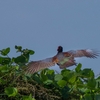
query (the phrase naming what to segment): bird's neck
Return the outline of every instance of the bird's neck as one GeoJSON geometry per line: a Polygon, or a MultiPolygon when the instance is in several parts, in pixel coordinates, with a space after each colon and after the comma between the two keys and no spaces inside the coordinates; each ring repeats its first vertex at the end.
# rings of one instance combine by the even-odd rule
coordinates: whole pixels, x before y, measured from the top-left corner
{"type": "Polygon", "coordinates": [[[58,51],[57,54],[63,53],[62,52],[62,51],[58,51]]]}

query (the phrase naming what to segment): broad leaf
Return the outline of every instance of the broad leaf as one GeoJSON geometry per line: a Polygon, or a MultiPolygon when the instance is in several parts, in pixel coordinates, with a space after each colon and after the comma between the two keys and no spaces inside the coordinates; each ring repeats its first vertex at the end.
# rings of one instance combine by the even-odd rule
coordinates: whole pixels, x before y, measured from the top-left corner
{"type": "Polygon", "coordinates": [[[76,75],[74,75],[69,79],[69,83],[74,83],[76,79],[76,75]]]}
{"type": "Polygon", "coordinates": [[[35,100],[34,97],[33,98],[31,94],[28,96],[23,96],[23,99],[21,100],[35,100]]]}
{"type": "MultiPolygon", "coordinates": [[[[92,94],[85,94],[84,96],[85,100],[94,100],[91,95],[92,94]]],[[[83,100],[84,100],[84,99],[83,98],[83,100]]]]}
{"type": "Polygon", "coordinates": [[[18,92],[17,88],[11,87],[6,87],[5,89],[5,93],[9,96],[7,97],[16,96],[18,92]]]}
{"type": "Polygon", "coordinates": [[[57,81],[62,80],[63,76],[60,74],[56,74],[54,78],[56,82],[57,81]]]}
{"type": "Polygon", "coordinates": [[[61,75],[64,77],[68,77],[68,75],[69,75],[71,71],[69,69],[65,69],[61,71],[61,75]]]}
{"type": "Polygon", "coordinates": [[[22,47],[20,46],[15,45],[15,49],[17,49],[17,52],[21,52],[22,51],[22,47]]]}
{"type": "Polygon", "coordinates": [[[69,92],[70,88],[68,86],[64,86],[61,90],[61,95],[62,93],[63,98],[66,98],[63,100],[67,100],[67,97],[68,99],[70,95],[69,92]]]}
{"type": "Polygon", "coordinates": [[[42,70],[40,74],[40,77],[43,82],[46,82],[44,81],[48,80],[48,78],[46,74],[46,70],[42,70]]]}
{"type": "Polygon", "coordinates": [[[36,52],[32,50],[29,50],[29,54],[32,55],[36,52]]]}
{"type": "Polygon", "coordinates": [[[0,66],[0,71],[3,73],[8,72],[10,68],[6,65],[2,66],[0,66]]]}
{"type": "Polygon", "coordinates": [[[5,56],[10,52],[10,48],[9,47],[5,49],[3,49],[0,51],[3,56],[5,56]]]}
{"type": "Polygon", "coordinates": [[[5,65],[10,63],[11,62],[11,58],[5,57],[0,57],[0,64],[5,65]]]}
{"type": "Polygon", "coordinates": [[[66,85],[67,82],[64,80],[60,80],[56,83],[61,87],[67,86],[66,85]]]}
{"type": "Polygon", "coordinates": [[[44,81],[43,83],[47,85],[54,83],[52,82],[54,81],[47,79],[49,80],[44,81]]]}
{"type": "Polygon", "coordinates": [[[15,58],[13,58],[13,61],[18,64],[23,64],[28,62],[29,58],[29,54],[25,55],[22,55],[15,58]]]}
{"type": "Polygon", "coordinates": [[[81,77],[88,78],[93,78],[94,77],[94,73],[91,69],[85,68],[87,69],[83,69],[80,74],[83,76],[81,77]]]}
{"type": "Polygon", "coordinates": [[[96,80],[92,78],[90,79],[89,79],[87,84],[88,88],[93,89],[95,89],[96,84],[96,80]]]}
{"type": "Polygon", "coordinates": [[[75,69],[75,70],[78,74],[81,70],[82,64],[79,63],[75,69]]]}

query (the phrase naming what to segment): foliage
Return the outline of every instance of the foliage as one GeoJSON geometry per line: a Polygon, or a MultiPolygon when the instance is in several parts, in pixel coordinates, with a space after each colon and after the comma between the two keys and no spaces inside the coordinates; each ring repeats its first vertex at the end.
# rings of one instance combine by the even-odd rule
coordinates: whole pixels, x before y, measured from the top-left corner
{"type": "Polygon", "coordinates": [[[5,49],[0,50],[0,100],[100,100],[100,76],[96,77],[94,76],[94,72],[90,69],[88,68],[82,69],[82,65],[80,63],[74,70],[64,69],[60,72],[62,73],[57,73],[53,70],[47,69],[45,69],[37,73],[32,74],[32,75],[24,73],[27,67],[28,66],[26,66],[29,61],[29,59],[30,55],[34,54],[34,51],[32,50],[26,49],[22,49],[22,47],[20,46],[15,46],[16,51],[20,53],[20,56],[16,57],[9,57],[8,54],[10,53],[10,49],[9,47],[5,49]]]}

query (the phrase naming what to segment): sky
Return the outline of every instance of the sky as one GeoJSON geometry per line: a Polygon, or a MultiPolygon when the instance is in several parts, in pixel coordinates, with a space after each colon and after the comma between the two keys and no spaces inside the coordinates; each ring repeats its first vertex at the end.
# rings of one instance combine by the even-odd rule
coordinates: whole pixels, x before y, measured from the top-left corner
{"type": "MultiPolygon", "coordinates": [[[[57,48],[59,45],[63,46],[64,50],[65,51],[72,50],[85,49],[89,49],[87,48],[98,50],[100,51],[100,44],[99,46],[100,40],[100,0],[48,0],[0,0],[0,50],[10,46],[11,50],[11,51],[9,55],[12,57],[16,56],[16,53],[14,47],[15,45],[19,45],[25,48],[31,49],[35,51],[35,55],[31,56],[30,60],[38,60],[43,59],[54,56],[57,52],[57,48]]],[[[82,63],[82,68],[90,68],[96,73],[94,74],[99,74],[100,72],[100,57],[97,59],[81,58],[76,60],[78,63],[82,63]]],[[[54,66],[56,67],[51,67],[51,69],[56,69],[54,70],[60,71],[59,66],[54,66]]],[[[73,69],[76,67],[74,66],[73,66],[68,69],[73,69]]]]}

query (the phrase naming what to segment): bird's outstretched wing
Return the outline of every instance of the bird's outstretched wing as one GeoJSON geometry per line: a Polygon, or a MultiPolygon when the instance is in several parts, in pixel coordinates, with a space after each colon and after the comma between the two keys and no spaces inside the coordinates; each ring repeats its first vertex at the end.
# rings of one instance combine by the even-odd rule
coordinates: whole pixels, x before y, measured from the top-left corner
{"type": "Polygon", "coordinates": [[[99,52],[91,49],[86,49],[84,50],[71,50],[67,52],[64,52],[64,55],[67,56],[67,55],[75,57],[84,57],[93,58],[97,58],[98,55],[99,57],[99,52]]]}
{"type": "Polygon", "coordinates": [[[55,61],[53,57],[49,58],[47,58],[43,60],[35,61],[33,61],[28,64],[26,72],[29,73],[34,73],[42,69],[44,69],[55,65],[56,62],[55,61]]]}

